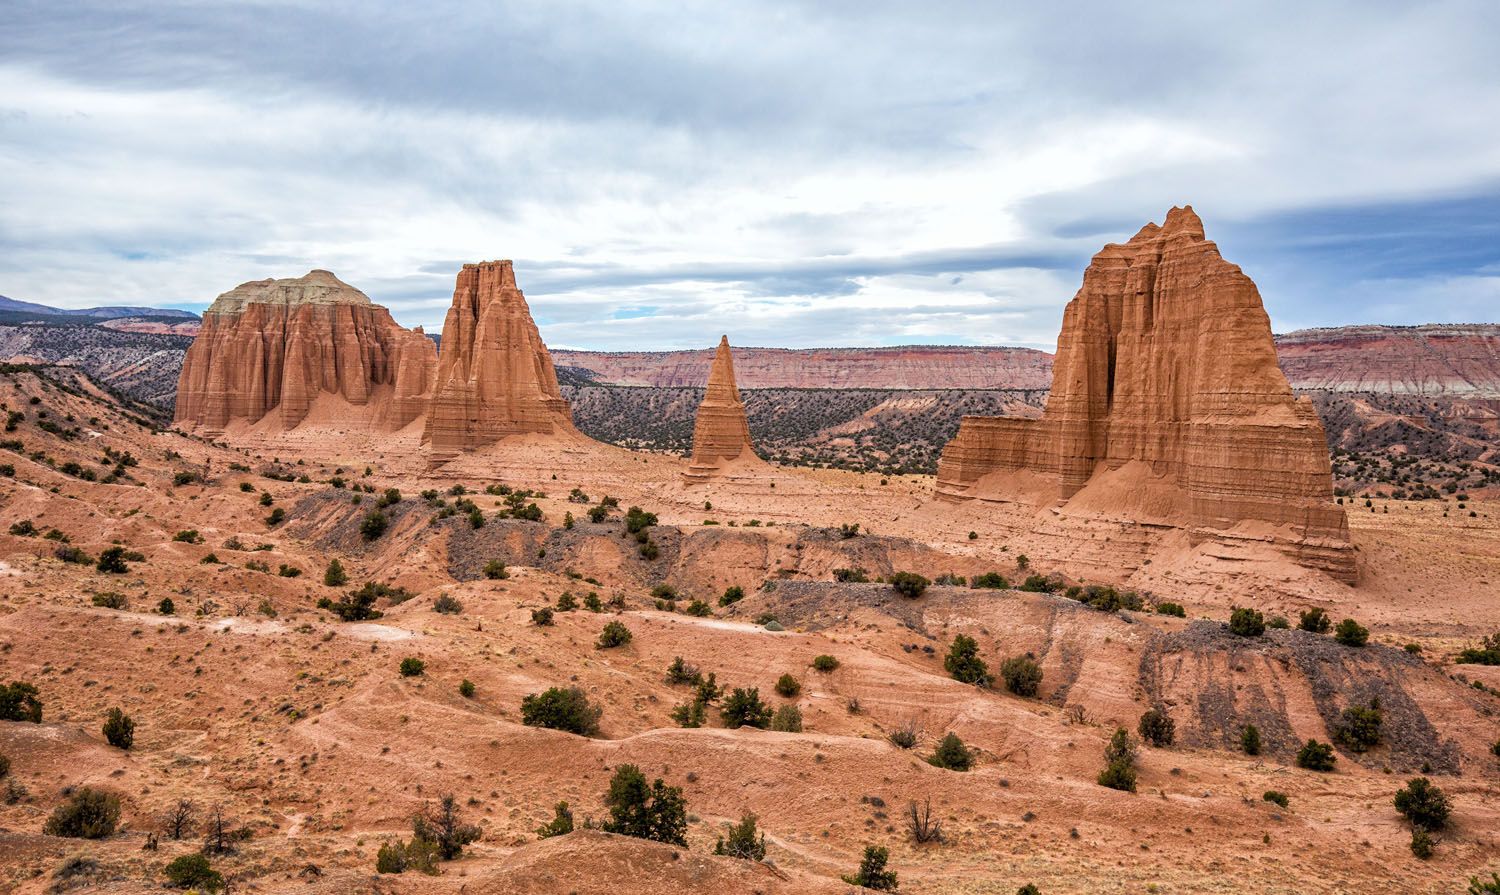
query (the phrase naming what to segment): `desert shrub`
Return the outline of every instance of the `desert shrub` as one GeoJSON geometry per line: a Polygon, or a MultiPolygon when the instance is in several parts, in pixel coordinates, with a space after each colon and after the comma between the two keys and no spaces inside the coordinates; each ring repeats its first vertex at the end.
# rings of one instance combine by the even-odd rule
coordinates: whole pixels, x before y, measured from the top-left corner
{"type": "Polygon", "coordinates": [[[855,874],[841,877],[846,883],[877,891],[897,891],[898,885],[897,873],[886,868],[889,857],[888,848],[867,844],[859,867],[855,874]]]}
{"type": "Polygon", "coordinates": [[[458,600],[447,594],[442,594],[434,601],[433,608],[434,611],[442,614],[461,614],[463,611],[463,604],[458,600]]]}
{"type": "Polygon", "coordinates": [[[358,590],[351,591],[342,599],[336,602],[325,598],[318,601],[318,607],[332,612],[342,620],[348,622],[374,620],[382,617],[383,613],[373,608],[374,604],[382,596],[389,596],[397,590],[375,582],[368,582],[358,590]]]}
{"type": "Polygon", "coordinates": [[[437,862],[438,858],[436,844],[415,838],[409,842],[396,841],[383,843],[377,853],[376,869],[378,873],[403,873],[409,870],[434,875],[438,873],[437,862]]]}
{"type": "Polygon", "coordinates": [[[1488,666],[1500,665],[1500,632],[1482,638],[1479,646],[1462,649],[1454,661],[1458,664],[1476,664],[1488,666]]]}
{"type": "Polygon", "coordinates": [[[869,579],[865,569],[857,568],[842,568],[834,569],[832,573],[835,580],[842,583],[867,583],[869,579]]]}
{"type": "Polygon", "coordinates": [[[571,833],[574,829],[574,820],[573,815],[566,801],[559,801],[554,807],[554,818],[547,823],[540,826],[536,831],[539,838],[543,839],[571,833]]]}
{"type": "Polygon", "coordinates": [[[731,605],[741,600],[744,596],[744,592],[742,587],[735,585],[727,588],[719,599],[719,605],[722,607],[731,605]]]}
{"type": "Polygon", "coordinates": [[[538,609],[532,610],[531,617],[533,624],[537,626],[550,626],[554,624],[554,610],[550,607],[543,607],[538,609]]]}
{"type": "Polygon", "coordinates": [[[702,727],[706,720],[706,704],[700,700],[695,699],[675,706],[670,713],[671,719],[681,727],[694,729],[702,727]]]}
{"type": "Polygon", "coordinates": [[[107,742],[112,746],[125,750],[129,750],[133,744],[135,724],[132,718],[124,713],[119,707],[109,709],[102,731],[107,742]]]}
{"type": "Polygon", "coordinates": [[[389,524],[387,516],[381,511],[377,509],[369,512],[363,519],[360,525],[360,532],[365,541],[373,541],[385,533],[389,524]]]}
{"type": "Polygon", "coordinates": [[[1241,747],[1245,754],[1254,756],[1260,754],[1262,746],[1260,732],[1254,724],[1249,724],[1244,729],[1241,736],[1241,747]]]}
{"type": "Polygon", "coordinates": [[[395,488],[388,488],[376,502],[376,507],[381,509],[401,503],[402,496],[399,490],[395,488]]]}
{"type": "Polygon", "coordinates": [[[697,685],[702,679],[701,673],[697,667],[687,662],[680,656],[676,656],[668,668],[665,677],[667,684],[690,684],[697,685]]]}
{"type": "Polygon", "coordinates": [[[95,568],[100,572],[112,574],[124,574],[130,570],[125,560],[126,554],[126,549],[116,544],[100,552],[95,568]]]}
{"type": "Polygon", "coordinates": [[[201,544],[204,540],[198,531],[189,529],[190,530],[180,530],[175,533],[172,541],[193,544],[201,544]]]}
{"type": "Polygon", "coordinates": [[[645,542],[641,543],[638,550],[639,555],[644,559],[650,561],[656,560],[659,556],[659,548],[655,541],[648,539],[645,542]]]}
{"type": "Polygon", "coordinates": [[[1158,708],[1152,708],[1143,713],[1138,722],[1138,732],[1143,740],[1157,747],[1170,746],[1175,740],[1175,723],[1167,712],[1158,708]]]}
{"type": "Polygon", "coordinates": [[[1290,626],[1289,620],[1285,617],[1280,615],[1274,615],[1266,621],[1267,628],[1277,630],[1288,630],[1290,626]]]}
{"type": "Polygon", "coordinates": [[[1114,613],[1123,609],[1140,610],[1143,604],[1138,594],[1133,591],[1119,591],[1112,587],[1099,585],[1090,585],[1077,590],[1076,596],[1071,587],[1066,594],[1101,612],[1114,613]]]}
{"type": "Polygon", "coordinates": [[[1181,618],[1186,618],[1185,608],[1180,604],[1173,602],[1161,602],[1156,604],[1155,610],[1158,614],[1181,618]]]}
{"type": "Polygon", "coordinates": [[[406,657],[401,660],[399,667],[399,673],[404,677],[411,677],[424,675],[425,669],[425,664],[421,659],[414,657],[406,657]]]}
{"type": "MultiPolygon", "coordinates": [[[[1025,592],[1042,593],[1052,593],[1058,589],[1058,585],[1046,576],[1038,574],[1031,574],[1025,579],[1018,589],[1025,592]]],[[[1024,569],[1025,565],[1020,567],[1024,569]]]]}
{"type": "Polygon", "coordinates": [[[823,654],[815,657],[812,661],[812,667],[817,671],[825,673],[829,673],[837,669],[840,665],[839,660],[830,655],[823,654]]]}
{"type": "Polygon", "coordinates": [[[785,698],[793,698],[799,695],[801,691],[801,684],[794,676],[789,673],[785,673],[779,677],[774,686],[775,692],[779,695],[785,698]]]}
{"type": "Polygon", "coordinates": [[[413,817],[414,839],[432,843],[443,860],[453,860],[461,854],[464,847],[480,838],[482,831],[477,825],[463,823],[458,815],[456,798],[451,794],[442,796],[436,809],[413,817]]]}
{"type": "Polygon", "coordinates": [[[555,607],[558,612],[565,612],[576,611],[578,604],[576,598],[570,591],[564,591],[558,598],[556,602],[555,607]]]}
{"type": "Polygon", "coordinates": [[[1337,625],[1334,634],[1335,640],[1340,644],[1351,647],[1362,647],[1367,643],[1369,634],[1368,630],[1353,620],[1346,618],[1337,625]]]}
{"type": "Polygon", "coordinates": [[[465,698],[472,698],[475,694],[476,688],[473,682],[466,678],[461,680],[458,689],[459,694],[465,698]]]}
{"type": "Polygon", "coordinates": [[[960,633],[955,638],[944,661],[944,669],[956,680],[966,683],[987,686],[990,680],[986,663],[978,655],[978,645],[976,639],[960,633]]]}
{"type": "Polygon", "coordinates": [[[521,705],[523,723],[529,726],[560,730],[584,736],[592,736],[598,733],[598,723],[602,713],[602,708],[591,703],[582,689],[553,687],[539,694],[529,695],[523,698],[521,705]]]}
{"type": "Polygon", "coordinates": [[[957,771],[968,771],[973,767],[974,755],[955,733],[949,732],[940,741],[933,755],[927,759],[929,763],[936,767],[957,771]]]}
{"type": "Polygon", "coordinates": [[[1475,877],[1471,877],[1467,895],[1500,895],[1500,873],[1492,873],[1492,881],[1483,881],[1475,877]]]}
{"type": "Polygon", "coordinates": [[[300,577],[302,573],[302,569],[286,564],[280,564],[277,573],[279,577],[290,578],[300,577]]]}
{"type": "Polygon", "coordinates": [[[907,720],[901,724],[888,735],[888,739],[900,749],[911,749],[917,744],[921,737],[921,732],[915,720],[907,720]]]}
{"type": "Polygon", "coordinates": [[[889,580],[893,589],[900,595],[907,598],[916,598],[921,596],[930,584],[929,580],[920,574],[902,571],[894,573],[889,580]]]}
{"type": "Polygon", "coordinates": [[[0,721],[8,721],[42,723],[42,704],[39,698],[39,692],[35,686],[29,683],[14,680],[10,685],[0,686],[0,721]]]}
{"type": "Polygon", "coordinates": [[[1354,752],[1363,753],[1381,742],[1383,714],[1376,700],[1369,706],[1349,706],[1344,709],[1334,729],[1334,740],[1354,752]]]}
{"type": "Polygon", "coordinates": [[[38,531],[34,524],[30,519],[14,522],[9,528],[9,533],[16,536],[31,537],[35,535],[38,531]]]}
{"type": "Polygon", "coordinates": [[[583,598],[583,604],[584,608],[591,612],[598,613],[603,611],[603,604],[600,598],[596,592],[591,591],[583,598]]]}
{"type": "Polygon", "coordinates": [[[1268,790],[1263,793],[1263,801],[1275,804],[1283,808],[1287,808],[1289,804],[1289,798],[1286,793],[1275,790],[1268,790]]]}
{"type": "Polygon", "coordinates": [[[764,835],[757,832],[757,817],[752,813],[745,813],[739,823],[730,826],[727,835],[719,838],[713,854],[755,861],[763,860],[766,852],[764,835]]]}
{"type": "Polygon", "coordinates": [[[1331,626],[1331,621],[1323,608],[1315,607],[1302,612],[1299,619],[1298,628],[1303,631],[1320,634],[1328,632],[1331,626]]]}
{"type": "Polygon", "coordinates": [[[773,617],[764,623],[763,628],[768,631],[777,632],[785,631],[785,628],[773,617]]]}
{"type": "Polygon", "coordinates": [[[649,787],[645,777],[637,766],[628,764],[618,767],[604,800],[611,816],[601,825],[604,831],[686,847],[687,809],[680,788],[665,785],[659,777],[649,787]]]}
{"type": "Polygon", "coordinates": [[[80,548],[71,545],[58,546],[54,552],[54,556],[62,562],[79,565],[89,565],[94,563],[95,559],[80,548]]]}
{"type": "Polygon", "coordinates": [[[94,606],[117,610],[124,610],[128,603],[127,597],[122,593],[114,591],[92,594],[91,601],[94,606]]]}
{"type": "Polygon", "coordinates": [[[1422,830],[1435,831],[1443,829],[1447,822],[1451,811],[1448,799],[1444,792],[1425,777],[1419,777],[1409,780],[1406,786],[1395,794],[1393,802],[1396,809],[1415,827],[1422,830]]]}
{"type": "Polygon", "coordinates": [[[282,523],[286,517],[286,513],[284,509],[280,507],[275,507],[268,515],[265,520],[268,527],[274,527],[282,523]]]}
{"type": "Polygon", "coordinates": [[[1232,609],[1229,625],[1229,630],[1236,635],[1243,637],[1254,637],[1261,636],[1264,632],[1266,627],[1263,615],[1260,611],[1245,607],[1237,607],[1232,609]]]}
{"type": "Polygon", "coordinates": [[[721,718],[727,728],[753,727],[764,729],[770,724],[773,710],[759,699],[758,688],[735,688],[724,700],[720,710],[721,718]]]}
{"type": "Polygon", "coordinates": [[[1337,760],[1332,745],[1309,739],[1300,749],[1295,759],[1296,766],[1306,769],[1323,772],[1331,772],[1337,760]]]}
{"type": "Polygon", "coordinates": [[[1432,855],[1435,842],[1433,838],[1427,830],[1420,828],[1413,828],[1410,844],[1410,848],[1414,856],[1422,860],[1428,860],[1432,855]]]}
{"type": "Polygon", "coordinates": [[[618,647],[630,642],[633,636],[629,630],[621,621],[610,621],[604,626],[595,645],[599,649],[605,649],[618,647]]]}
{"type": "Polygon", "coordinates": [[[770,725],[770,730],[782,732],[801,732],[803,728],[802,714],[799,708],[793,705],[780,706],[774,713],[770,725]]]}
{"type": "Polygon", "coordinates": [[[170,597],[165,597],[157,604],[157,613],[169,616],[175,614],[175,605],[170,597]]]}
{"type": "Polygon", "coordinates": [[[603,522],[608,516],[608,508],[601,505],[591,506],[586,512],[591,522],[598,523],[603,522]]]}
{"type": "Polygon", "coordinates": [[[120,817],[120,798],[113,793],[89,787],[82,787],[74,792],[67,801],[57,807],[45,823],[43,831],[46,835],[71,838],[102,839],[114,833],[120,817]]]}
{"type": "Polygon", "coordinates": [[[164,874],[171,885],[176,888],[199,890],[210,893],[217,892],[223,889],[224,883],[222,875],[213,869],[207,857],[199,852],[179,856],[165,867],[164,874]]]}
{"type": "Polygon", "coordinates": [[[1030,698],[1036,696],[1043,677],[1043,672],[1039,664],[1029,655],[1008,658],[1002,663],[1000,673],[1007,690],[1019,696],[1030,698]]]}
{"type": "Polygon", "coordinates": [[[970,587],[976,589],[1007,589],[1009,585],[1008,581],[998,572],[991,571],[973,576],[970,580],[970,587]]]}
{"type": "Polygon", "coordinates": [[[329,563],[325,571],[323,581],[326,586],[335,587],[341,586],[347,583],[348,577],[341,562],[338,558],[334,558],[329,563]]]}
{"type": "Polygon", "coordinates": [[[696,617],[707,617],[712,615],[712,609],[707,603],[701,600],[693,599],[684,611],[688,615],[696,617]]]}
{"type": "Polygon", "coordinates": [[[1104,754],[1106,766],[1098,776],[1097,781],[1100,785],[1117,790],[1132,792],[1136,791],[1137,773],[1135,769],[1136,751],[1124,727],[1118,727],[1112,736],[1104,754]]]}

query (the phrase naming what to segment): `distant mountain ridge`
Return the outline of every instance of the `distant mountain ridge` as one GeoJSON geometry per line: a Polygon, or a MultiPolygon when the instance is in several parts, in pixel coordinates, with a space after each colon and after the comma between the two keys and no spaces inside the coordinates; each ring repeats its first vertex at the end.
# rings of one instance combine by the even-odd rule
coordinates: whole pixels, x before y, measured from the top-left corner
{"type": "Polygon", "coordinates": [[[194,320],[198,319],[198,315],[180,309],[137,306],[103,306],[80,309],[70,309],[58,308],[37,303],[18,300],[0,295],[0,313],[11,315],[36,315],[40,317],[72,317],[102,320],[130,317],[161,317],[194,320]]]}

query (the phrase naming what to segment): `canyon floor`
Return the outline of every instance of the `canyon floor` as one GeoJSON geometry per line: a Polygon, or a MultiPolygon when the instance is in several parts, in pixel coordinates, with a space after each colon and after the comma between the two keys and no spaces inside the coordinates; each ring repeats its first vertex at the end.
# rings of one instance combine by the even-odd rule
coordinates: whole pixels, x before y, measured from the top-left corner
{"type": "Polygon", "coordinates": [[[1225,556],[1184,542],[1142,551],[1140,531],[1105,516],[1037,535],[1031,514],[1007,505],[935,501],[930,477],[771,467],[710,486],[681,484],[682,459],[586,441],[521,440],[427,471],[415,429],[377,440],[321,426],[272,437],[237,431],[218,444],[155,431],[84,377],[19,371],[0,376],[0,402],[21,414],[0,455],[15,473],[1,481],[0,548],[0,680],[35,683],[44,707],[43,723],[0,722],[0,752],[10,758],[9,798],[0,805],[0,891],[159,892],[166,863],[203,843],[202,819],[216,811],[245,836],[213,862],[237,892],[846,892],[866,844],[886,846],[904,893],[1108,892],[1449,893],[1500,866],[1499,668],[1453,664],[1454,655],[1500,627],[1500,504],[1481,498],[1350,504],[1361,582],[1353,589],[1262,555],[1225,556]],[[687,849],[586,830],[540,841],[535,832],[560,800],[598,820],[613,769],[626,762],[683,790],[689,814],[687,849]],[[729,687],[757,687],[769,704],[800,707],[802,733],[676,726],[670,712],[691,695],[664,677],[677,655],[729,687]],[[933,585],[913,600],[874,580],[899,570],[937,576],[1058,574],[1071,583],[1117,583],[1184,606],[1187,616],[1098,611],[1060,594],[933,585]],[[375,874],[376,849],[410,833],[411,816],[449,792],[484,835],[435,876],[375,874]],[[1159,704],[1176,720],[1175,745],[1140,748],[1138,792],[1118,792],[1096,783],[1109,734],[1159,704]],[[944,671],[943,656],[957,633],[975,637],[990,668],[1029,651],[1045,672],[1036,699],[959,683],[944,671]],[[1392,794],[1423,769],[1453,800],[1453,820],[1428,861],[1415,859],[1392,794]],[[1233,605],[1291,618],[1313,605],[1368,626],[1371,642],[1358,650],[1298,629],[1237,638],[1224,625],[1233,605]],[[1293,767],[1301,741],[1327,741],[1342,709],[1377,699],[1384,712],[1384,743],[1362,754],[1340,749],[1332,774],[1293,767]],[[90,842],[42,834],[47,816],[79,785],[110,789],[124,802],[120,832],[90,842]],[[604,713],[592,739],[521,724],[520,700],[553,686],[582,688],[604,713]],[[415,594],[380,604],[380,619],[346,623],[316,605],[371,580],[415,594]],[[712,855],[714,843],[744,812],[756,813],[768,847],[765,864],[712,855]],[[950,730],[978,752],[973,771],[944,771],[923,760],[950,730]],[[64,545],[95,557],[114,544],[140,553],[120,575],[57,558],[64,545]],[[930,803],[946,841],[915,845],[904,817],[910,803],[930,803]],[[116,705],[138,724],[130,751],[107,746],[99,728],[116,705]],[[162,834],[165,815],[182,799],[192,799],[201,823],[180,842],[162,834]],[[531,491],[542,520],[502,519],[500,486],[531,491]],[[557,612],[551,627],[531,620],[564,593],[599,596],[603,609],[557,612]],[[657,514],[647,560],[621,518],[631,505],[657,514]],[[387,530],[367,540],[360,522],[390,488],[387,530]],[[634,636],[624,647],[596,648],[606,621],[622,621],[634,636]],[[1238,751],[1239,732],[1253,721],[1266,739],[1259,757],[1238,751]],[[455,485],[481,510],[481,528],[453,508],[455,485]],[[336,557],[349,573],[346,586],[325,586],[323,570],[336,557]],[[896,747],[888,734],[909,724],[921,733],[914,749],[896,747]],[[620,504],[597,523],[586,512],[606,494],[620,504]],[[791,699],[771,689],[784,672],[802,682],[791,699]],[[838,582],[834,570],[858,568],[871,583],[838,582]],[[674,608],[651,595],[663,583],[681,594],[674,608]],[[681,612],[692,598],[713,607],[706,618],[681,612]],[[485,578],[489,561],[504,561],[509,578],[485,578]],[[420,676],[398,673],[405,657],[425,663],[420,676]],[[728,587],[743,587],[744,600],[717,605],[728,587]],[[820,654],[838,659],[831,673],[810,667],[820,654]],[[1286,793],[1286,809],[1262,799],[1267,790],[1286,793]]]}

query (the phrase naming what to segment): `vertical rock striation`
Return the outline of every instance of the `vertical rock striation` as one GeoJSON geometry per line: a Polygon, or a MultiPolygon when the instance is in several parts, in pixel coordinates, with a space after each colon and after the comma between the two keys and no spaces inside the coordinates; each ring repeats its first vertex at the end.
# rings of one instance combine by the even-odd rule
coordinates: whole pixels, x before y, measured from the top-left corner
{"type": "Polygon", "coordinates": [[[562,396],[553,364],[516,282],[510,260],[464,265],[458,276],[452,304],[446,318],[437,365],[436,386],[427,418],[423,439],[431,448],[430,463],[435,467],[459,454],[520,434],[574,434],[569,406],[562,396]]]}
{"type": "Polygon", "coordinates": [[[178,427],[213,437],[238,424],[288,430],[308,421],[316,405],[327,404],[328,421],[394,432],[418,418],[425,408],[436,363],[436,347],[419,329],[411,333],[395,323],[388,311],[326,270],[315,270],[303,277],[249,282],[219,296],[204,314],[202,329],[187,352],[180,375],[174,419],[178,427]]]}
{"type": "Polygon", "coordinates": [[[1308,399],[1295,399],[1279,367],[1268,319],[1254,283],[1236,266],[1223,260],[1190,207],[1171,209],[1162,227],[1150,223],[1125,244],[1109,244],[1092,259],[1080,290],[1065,310],[1048,405],[1041,421],[967,417],[941,457],[937,487],[941,496],[1006,499],[1027,491],[1103,512],[1116,510],[1189,530],[1195,539],[1236,538],[1271,542],[1298,562],[1352,582],[1355,571],[1345,512],[1331,502],[1331,473],[1323,430],[1308,399]]]}
{"type": "Polygon", "coordinates": [[[691,462],[683,475],[688,481],[701,481],[712,477],[726,465],[744,457],[754,458],[744,405],[736,385],[732,356],[727,336],[723,336],[714,356],[704,396],[696,414],[691,462]]]}

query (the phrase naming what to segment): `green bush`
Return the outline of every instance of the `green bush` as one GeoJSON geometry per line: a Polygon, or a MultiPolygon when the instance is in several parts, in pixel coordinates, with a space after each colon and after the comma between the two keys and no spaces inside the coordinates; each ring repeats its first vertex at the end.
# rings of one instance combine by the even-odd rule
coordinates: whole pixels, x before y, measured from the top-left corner
{"type": "Polygon", "coordinates": [[[1413,828],[1410,844],[1410,848],[1414,856],[1422,860],[1427,860],[1432,856],[1435,843],[1434,839],[1427,830],[1420,828],[1413,828]]]}
{"type": "Polygon", "coordinates": [[[342,620],[347,622],[374,620],[382,617],[383,613],[373,608],[376,601],[383,597],[391,598],[393,602],[402,602],[412,596],[410,592],[377,582],[368,582],[359,589],[349,592],[346,597],[336,602],[324,598],[318,602],[318,606],[334,613],[342,620]]]}
{"type": "Polygon", "coordinates": [[[757,688],[736,688],[724,700],[720,710],[721,718],[727,728],[753,727],[764,729],[769,725],[772,717],[772,709],[760,700],[757,688]]]}
{"type": "Polygon", "coordinates": [[[175,614],[175,605],[170,597],[164,597],[158,604],[157,609],[158,613],[162,615],[169,616],[175,614]]]}
{"type": "Polygon", "coordinates": [[[96,565],[97,570],[104,573],[117,574],[123,574],[129,572],[129,567],[125,561],[126,551],[124,547],[117,545],[104,549],[99,556],[96,565]]]}
{"type": "Polygon", "coordinates": [[[543,607],[538,609],[532,610],[531,617],[533,624],[537,626],[550,626],[554,624],[554,610],[550,607],[543,607]]]}
{"type": "Polygon", "coordinates": [[[794,676],[788,673],[785,673],[779,677],[774,686],[775,692],[779,695],[785,698],[793,698],[799,695],[801,691],[801,684],[794,676]]]}
{"type": "Polygon", "coordinates": [[[433,602],[433,610],[438,613],[443,614],[461,614],[463,611],[463,604],[458,600],[447,594],[442,594],[433,602]]]}
{"type": "Polygon", "coordinates": [[[773,715],[770,726],[771,730],[781,732],[801,732],[803,728],[802,715],[800,709],[793,705],[786,705],[778,708],[773,715]]]}
{"type": "Polygon", "coordinates": [[[122,593],[113,591],[92,594],[91,601],[94,606],[117,610],[122,610],[126,608],[128,602],[126,596],[122,593]]]}
{"type": "Polygon", "coordinates": [[[927,759],[929,763],[936,767],[957,771],[968,771],[973,767],[974,755],[956,734],[949,732],[942,738],[933,755],[927,759]]]}
{"type": "Polygon", "coordinates": [[[1124,727],[1117,727],[1105,751],[1105,767],[1098,776],[1097,781],[1100,785],[1113,789],[1130,792],[1136,792],[1137,774],[1135,769],[1136,751],[1124,727]]]}
{"type": "Polygon", "coordinates": [[[1446,826],[1451,810],[1447,795],[1424,776],[1410,779],[1406,786],[1394,795],[1394,807],[1417,828],[1429,831],[1441,830],[1446,826]]]}
{"type": "Polygon", "coordinates": [[[360,532],[365,541],[374,541],[383,535],[387,529],[389,522],[387,517],[379,508],[370,511],[363,519],[360,525],[360,532]]]}
{"type": "Polygon", "coordinates": [[[817,672],[830,673],[838,668],[840,664],[839,660],[830,655],[823,654],[815,657],[812,661],[812,666],[817,672]]]}
{"type": "Polygon", "coordinates": [[[1315,607],[1302,612],[1299,619],[1298,628],[1303,631],[1320,634],[1328,632],[1331,626],[1331,621],[1323,608],[1315,607]]]}
{"type": "Polygon", "coordinates": [[[14,680],[10,685],[0,686],[0,721],[9,721],[42,723],[42,704],[39,698],[39,692],[35,686],[29,683],[14,680]]]}
{"type": "Polygon", "coordinates": [[[436,844],[424,840],[415,838],[409,842],[396,841],[383,843],[378,851],[376,868],[378,873],[402,873],[410,870],[435,875],[439,872],[437,866],[438,856],[436,844]]]}
{"type": "Polygon", "coordinates": [[[1153,707],[1141,715],[1138,724],[1138,732],[1143,740],[1157,747],[1171,746],[1175,738],[1175,722],[1166,711],[1153,707]]]}
{"type": "Polygon", "coordinates": [[[1471,877],[1467,895],[1500,895],[1500,873],[1492,873],[1492,881],[1482,881],[1476,877],[1471,877]]]}
{"type": "Polygon", "coordinates": [[[921,596],[930,584],[929,580],[920,574],[902,571],[894,573],[889,580],[893,589],[900,595],[907,598],[916,598],[921,596]]]}
{"type": "Polygon", "coordinates": [[[209,893],[219,892],[224,886],[223,876],[212,868],[207,857],[199,852],[178,856],[165,867],[164,873],[169,883],[175,888],[200,890],[209,893]]]}
{"type": "Polygon", "coordinates": [[[348,577],[341,562],[338,558],[334,558],[329,563],[325,571],[323,581],[326,586],[335,587],[341,586],[347,583],[348,577]]]}
{"type": "Polygon", "coordinates": [[[682,684],[692,684],[696,686],[702,679],[701,673],[697,667],[688,663],[680,656],[676,656],[668,668],[666,674],[666,682],[673,685],[682,684]]]}
{"type": "Polygon", "coordinates": [[[649,786],[638,766],[627,764],[619,767],[611,781],[605,800],[610,816],[601,826],[604,831],[686,847],[687,816],[681,788],[668,786],[659,778],[649,786]]]}
{"type": "Polygon", "coordinates": [[[1039,665],[1029,653],[1028,655],[1009,658],[1002,663],[1000,673],[1007,690],[1019,696],[1031,699],[1037,695],[1044,673],[1039,665]]]}
{"type": "Polygon", "coordinates": [[[1332,745],[1309,739],[1298,752],[1295,761],[1296,766],[1314,771],[1329,772],[1333,770],[1337,760],[1332,745]]]}
{"type": "Polygon", "coordinates": [[[1186,618],[1185,608],[1180,604],[1173,602],[1162,602],[1156,604],[1155,611],[1159,614],[1180,618],[1186,618]]]}
{"type": "Polygon", "coordinates": [[[728,606],[740,601],[744,596],[743,588],[737,585],[727,587],[718,602],[721,607],[728,606]]]}
{"type": "Polygon", "coordinates": [[[458,689],[459,694],[465,698],[471,698],[475,695],[476,689],[475,684],[466,678],[461,680],[458,689]]]}
{"type": "Polygon", "coordinates": [[[410,677],[423,675],[425,671],[425,664],[421,659],[414,657],[406,657],[401,660],[399,667],[400,674],[404,677],[410,677]]]}
{"type": "Polygon", "coordinates": [[[1500,665],[1500,633],[1483,637],[1479,646],[1463,649],[1454,660],[1456,664],[1476,664],[1488,666],[1500,665]]]}
{"type": "Polygon", "coordinates": [[[570,591],[564,591],[558,598],[556,602],[555,607],[558,612],[568,612],[575,611],[578,606],[577,600],[570,591]]]}
{"type": "Polygon", "coordinates": [[[553,687],[539,694],[529,695],[523,698],[521,705],[523,723],[529,726],[560,730],[584,736],[595,736],[598,732],[602,708],[591,704],[583,690],[576,687],[566,689],[553,687]]]}
{"type": "Polygon", "coordinates": [[[450,794],[443,796],[435,810],[413,817],[414,840],[433,844],[442,860],[453,860],[462,853],[463,847],[479,839],[483,833],[478,826],[463,823],[458,815],[456,798],[450,794]]]}
{"type": "Polygon", "coordinates": [[[1236,635],[1243,637],[1257,637],[1263,634],[1266,626],[1262,613],[1254,609],[1242,607],[1237,607],[1232,609],[1229,625],[1229,630],[1236,635]]]}
{"type": "Polygon", "coordinates": [[[719,837],[713,854],[755,861],[762,861],[766,855],[765,836],[757,832],[757,817],[752,813],[745,813],[739,823],[730,826],[727,837],[719,837]]]}
{"type": "Polygon", "coordinates": [[[978,655],[979,648],[976,639],[960,633],[955,638],[944,661],[944,668],[954,679],[961,682],[983,686],[987,686],[990,680],[986,663],[978,655]]]}
{"type": "Polygon", "coordinates": [[[858,870],[855,874],[843,876],[843,881],[849,884],[877,891],[886,891],[895,892],[898,888],[898,881],[896,872],[885,869],[890,855],[887,848],[867,844],[858,870]]]}
{"type": "Polygon", "coordinates": [[[125,750],[129,750],[133,744],[135,725],[134,721],[119,708],[115,707],[109,710],[102,731],[105,738],[109,745],[125,750]]]}
{"type": "Polygon", "coordinates": [[[1369,634],[1368,630],[1353,620],[1346,618],[1336,626],[1334,636],[1337,642],[1348,647],[1362,647],[1367,643],[1369,634]]]}
{"type": "Polygon", "coordinates": [[[172,541],[193,544],[201,544],[203,539],[197,530],[180,530],[174,534],[172,541]]]}
{"type": "Polygon", "coordinates": [[[864,569],[860,568],[836,568],[832,573],[835,581],[842,583],[867,583],[869,580],[868,576],[864,569]]]}
{"type": "Polygon", "coordinates": [[[1046,576],[1038,574],[1032,574],[1027,577],[1018,589],[1024,592],[1041,593],[1053,593],[1058,589],[1058,585],[1046,576]]]}
{"type": "Polygon", "coordinates": [[[66,802],[56,808],[45,823],[43,831],[46,835],[71,838],[102,839],[114,833],[120,817],[120,798],[113,793],[88,787],[83,787],[73,792],[66,802]]]}
{"type": "Polygon", "coordinates": [[[554,818],[549,822],[539,827],[536,832],[539,838],[543,839],[571,833],[574,829],[574,820],[573,815],[566,801],[559,801],[554,807],[554,818]]]}
{"type": "Polygon", "coordinates": [[[274,527],[282,523],[286,517],[286,513],[284,509],[276,506],[264,520],[268,527],[274,527]]]}
{"type": "Polygon", "coordinates": [[[1376,700],[1369,707],[1359,706],[1350,706],[1344,709],[1334,729],[1334,740],[1354,752],[1362,753],[1381,743],[1383,714],[1376,700]]]}
{"type": "Polygon", "coordinates": [[[596,648],[601,649],[615,648],[629,643],[633,636],[627,627],[620,621],[610,621],[604,626],[596,643],[596,648]]]}
{"type": "Polygon", "coordinates": [[[1245,754],[1253,756],[1260,754],[1262,747],[1260,732],[1254,724],[1248,724],[1243,730],[1241,738],[1241,747],[1245,754]]]}
{"type": "Polygon", "coordinates": [[[693,599],[689,604],[684,611],[688,615],[696,617],[707,617],[712,615],[712,609],[707,603],[701,600],[693,599]]]}
{"type": "Polygon", "coordinates": [[[1289,798],[1286,793],[1275,790],[1268,790],[1263,793],[1263,801],[1275,804],[1283,808],[1287,808],[1289,804],[1289,798]]]}
{"type": "Polygon", "coordinates": [[[992,571],[973,576],[970,580],[970,587],[976,589],[1009,589],[1009,583],[1000,573],[992,571]]]}

